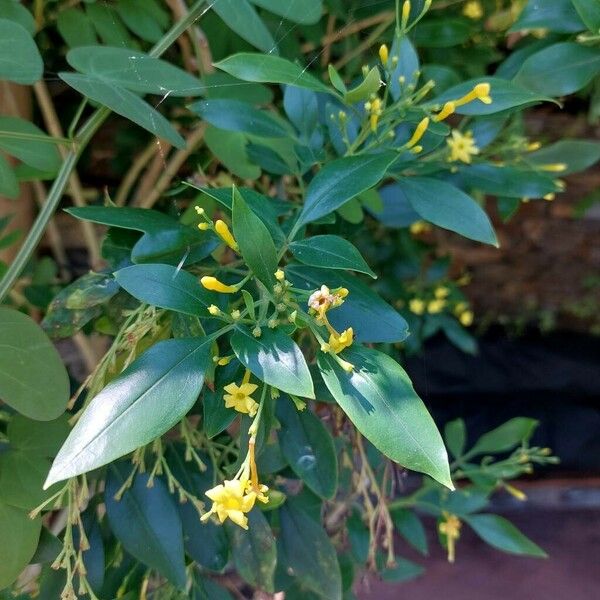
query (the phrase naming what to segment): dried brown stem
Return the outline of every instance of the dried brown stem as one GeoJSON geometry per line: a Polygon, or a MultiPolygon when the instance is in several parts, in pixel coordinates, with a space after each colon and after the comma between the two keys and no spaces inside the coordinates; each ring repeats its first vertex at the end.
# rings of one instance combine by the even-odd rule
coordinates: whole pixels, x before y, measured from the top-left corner
{"type": "Polygon", "coordinates": [[[125,175],[116,193],[114,202],[118,206],[124,206],[131,190],[140,175],[140,174],[157,151],[157,145],[155,140],[152,140],[148,145],[134,160],[131,166],[125,175]]]}

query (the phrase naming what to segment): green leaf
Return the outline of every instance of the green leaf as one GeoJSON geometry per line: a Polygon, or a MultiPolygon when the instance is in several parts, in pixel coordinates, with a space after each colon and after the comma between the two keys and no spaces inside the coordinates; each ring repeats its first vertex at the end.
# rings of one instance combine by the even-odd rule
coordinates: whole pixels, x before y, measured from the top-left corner
{"type": "Polygon", "coordinates": [[[238,53],[216,63],[216,67],[241,80],[262,83],[275,83],[292,85],[326,93],[332,93],[331,89],[317,79],[300,66],[277,56],[254,53],[238,53]]]}
{"type": "Polygon", "coordinates": [[[85,9],[88,19],[92,23],[103,43],[109,46],[124,47],[131,47],[136,44],[130,37],[122,21],[113,6],[106,3],[96,3],[86,3],[85,9]]]}
{"type": "Polygon", "coordinates": [[[278,138],[290,136],[290,131],[283,123],[268,112],[257,109],[240,100],[225,99],[202,100],[190,105],[189,109],[214,126],[229,131],[248,133],[263,137],[278,138]]]}
{"type": "Polygon", "coordinates": [[[282,452],[295,474],[302,479],[313,492],[322,498],[333,499],[337,490],[338,478],[338,470],[337,459],[333,440],[330,433],[319,419],[307,408],[301,411],[297,410],[293,402],[287,398],[282,398],[277,403],[277,417],[281,425],[281,430],[278,436],[282,452]]]}
{"type": "Polygon", "coordinates": [[[335,160],[325,165],[307,186],[305,202],[294,229],[295,232],[303,225],[320,218],[332,212],[357,195],[378,184],[385,175],[388,168],[395,159],[395,155],[388,153],[346,157],[335,160]]]}
{"type": "Polygon", "coordinates": [[[154,264],[129,266],[116,272],[115,277],[120,286],[137,299],[151,305],[195,316],[206,316],[207,307],[217,301],[217,295],[206,290],[199,283],[197,278],[185,271],[169,265],[154,264]]]}
{"type": "Polygon", "coordinates": [[[20,191],[19,182],[13,170],[4,157],[0,153],[0,195],[13,199],[18,197],[20,191]]]}
{"type": "Polygon", "coordinates": [[[517,20],[512,26],[509,31],[514,32],[541,28],[560,33],[575,33],[583,30],[584,26],[575,9],[571,0],[553,0],[549,2],[546,0],[528,0],[528,1],[517,20]]]}
{"type": "Polygon", "coordinates": [[[296,286],[308,290],[316,290],[324,284],[331,288],[344,287],[349,290],[349,294],[342,305],[329,313],[329,319],[332,325],[340,331],[353,326],[356,341],[372,343],[390,343],[403,341],[408,335],[408,325],[400,313],[387,303],[367,285],[354,276],[332,270],[320,269],[299,265],[289,265],[286,269],[287,276],[296,286]]]}
{"type": "Polygon", "coordinates": [[[170,23],[169,15],[160,6],[149,0],[119,0],[115,7],[118,14],[129,29],[145,41],[152,42],[158,42],[161,38],[166,27],[170,23]]]}
{"type": "Polygon", "coordinates": [[[66,212],[78,218],[113,227],[117,227],[150,233],[158,233],[163,230],[171,228],[179,223],[164,213],[148,209],[126,207],[104,206],[87,206],[66,209],[66,212]]]}
{"type": "Polygon", "coordinates": [[[196,401],[203,385],[205,372],[211,364],[211,338],[195,339],[180,338],[158,342],[139,357],[120,375],[106,386],[89,404],[55,459],[45,485],[51,484],[100,467],[152,441],[170,429],[187,413],[196,401]]]}
{"type": "Polygon", "coordinates": [[[0,0],[0,16],[2,19],[6,19],[17,22],[19,24],[27,30],[29,34],[33,35],[35,34],[36,26],[35,19],[25,6],[19,2],[14,0],[0,0]]]}
{"type": "Polygon", "coordinates": [[[201,580],[195,579],[192,590],[193,594],[191,597],[192,600],[233,600],[233,596],[226,589],[211,579],[206,578],[201,580]]]}
{"type": "Polygon", "coordinates": [[[21,415],[14,415],[8,425],[7,432],[11,447],[34,456],[53,458],[68,435],[70,428],[68,421],[68,415],[64,415],[53,421],[38,422],[27,418],[21,415]]]}
{"type": "Polygon", "coordinates": [[[272,103],[273,99],[273,92],[269,87],[261,84],[244,82],[224,72],[218,71],[203,76],[203,81],[206,87],[206,96],[212,99],[216,99],[220,98],[241,100],[252,105],[267,105],[272,103]]]}
{"type": "Polygon", "coordinates": [[[77,8],[69,8],[59,12],[57,18],[57,28],[60,34],[70,48],[81,46],[92,46],[97,44],[97,40],[94,28],[92,23],[86,14],[81,10],[77,8]]]}
{"type": "Polygon", "coordinates": [[[186,580],[182,528],[175,502],[161,479],[154,479],[152,487],[148,487],[148,474],[137,474],[131,487],[124,492],[121,499],[117,501],[114,497],[124,484],[131,470],[131,463],[123,462],[110,467],[106,480],[105,499],[107,517],[113,533],[127,551],[137,559],[149,567],[155,569],[180,589],[185,588],[186,580]]]}
{"type": "Polygon", "coordinates": [[[20,23],[0,17],[0,80],[3,79],[22,84],[29,85],[33,84],[40,80],[43,74],[43,62],[37,47],[30,33],[20,23]]]}
{"type": "Polygon", "coordinates": [[[70,50],[67,55],[67,61],[75,70],[94,79],[99,80],[109,85],[126,88],[132,91],[144,94],[148,93],[163,96],[196,96],[204,94],[206,89],[202,82],[181,69],[167,62],[132,49],[101,46],[85,46],[70,50]]]}
{"type": "Polygon", "coordinates": [[[250,44],[268,54],[276,51],[277,45],[272,36],[252,5],[245,0],[217,0],[211,4],[210,8],[214,10],[230,29],[236,33],[250,44]]]}
{"type": "Polygon", "coordinates": [[[459,418],[445,424],[444,434],[445,442],[448,449],[454,458],[458,458],[462,456],[464,452],[466,443],[466,428],[464,420],[459,418]]]}
{"type": "Polygon", "coordinates": [[[209,150],[225,167],[229,171],[233,174],[243,179],[257,179],[261,173],[261,169],[249,160],[247,149],[248,141],[247,137],[242,133],[234,131],[228,131],[209,125],[205,129],[204,140],[209,150]]]}
{"type": "Polygon", "coordinates": [[[41,518],[31,520],[26,511],[0,502],[0,530],[2,534],[2,544],[0,544],[0,590],[13,583],[34,555],[40,535],[41,527],[41,518]]]}
{"type": "Polygon", "coordinates": [[[462,44],[468,40],[471,35],[471,28],[466,20],[461,18],[454,18],[446,16],[443,17],[427,19],[421,22],[415,27],[413,36],[415,44],[419,47],[448,48],[462,44]]]}
{"type": "Polygon", "coordinates": [[[114,112],[130,120],[159,138],[163,138],[178,148],[185,148],[185,141],[165,117],[129,90],[120,87],[103,81],[92,76],[61,72],[59,77],[84,96],[109,108],[114,112]]]}
{"type": "Polygon", "coordinates": [[[0,338],[3,342],[0,346],[0,398],[26,417],[41,421],[53,420],[63,413],[70,396],[69,377],[58,353],[42,329],[29,316],[5,307],[0,307],[0,338]]]}
{"type": "Polygon", "coordinates": [[[274,274],[277,269],[278,261],[276,248],[268,230],[259,217],[250,209],[240,193],[234,188],[232,211],[233,233],[239,246],[240,252],[247,264],[259,280],[270,290],[276,282],[274,274]]]}
{"type": "Polygon", "coordinates": [[[426,555],[428,551],[428,544],[425,529],[420,518],[417,515],[414,510],[408,509],[401,509],[392,511],[392,519],[396,528],[405,540],[421,554],[426,555]]]}
{"type": "Polygon", "coordinates": [[[528,88],[533,92],[550,96],[561,96],[573,93],[585,87],[600,73],[600,49],[596,47],[589,47],[573,42],[565,42],[549,46],[534,54],[525,60],[514,79],[515,83],[528,88]]]}
{"type": "MultiPolygon", "coordinates": [[[[390,54],[392,58],[396,57],[399,60],[389,80],[390,92],[394,100],[398,100],[402,94],[402,89],[400,85],[400,77],[404,77],[405,81],[405,86],[415,82],[416,75],[419,70],[419,60],[418,55],[412,43],[406,35],[395,35],[390,54]]],[[[438,83],[436,79],[436,88],[438,83]]]]}
{"type": "Polygon", "coordinates": [[[354,370],[348,374],[330,354],[318,353],[318,364],[327,387],[338,403],[360,432],[377,448],[389,458],[410,469],[424,473],[453,490],[446,451],[436,426],[422,401],[415,392],[407,374],[393,359],[378,351],[358,346],[353,346],[342,352],[341,357],[354,365],[354,370]]]}
{"type": "Polygon", "coordinates": [[[32,123],[23,119],[14,117],[0,117],[0,148],[33,168],[52,173],[57,171],[61,163],[61,159],[53,139],[32,123]],[[31,136],[29,139],[25,139],[20,135],[31,136]]]}
{"type": "Polygon", "coordinates": [[[280,16],[289,21],[305,25],[310,24],[314,24],[319,21],[323,11],[322,0],[288,0],[284,3],[279,0],[251,0],[252,3],[280,16]]]}
{"type": "Polygon", "coordinates": [[[267,384],[287,393],[313,399],[315,397],[312,379],[304,357],[300,349],[290,337],[280,329],[263,328],[261,336],[256,339],[248,329],[239,326],[231,337],[231,346],[239,361],[259,379],[267,384]]]}
{"type": "Polygon", "coordinates": [[[591,32],[597,35],[600,31],[600,4],[595,0],[572,0],[574,6],[582,20],[591,32]]]}
{"type": "Polygon", "coordinates": [[[209,439],[214,437],[223,431],[235,420],[237,413],[226,407],[223,398],[223,394],[222,390],[214,391],[206,389],[204,393],[203,402],[203,431],[209,439]]]}
{"type": "Polygon", "coordinates": [[[373,94],[376,94],[383,82],[381,80],[379,69],[378,67],[373,67],[360,84],[345,93],[344,101],[348,104],[354,104],[368,98],[373,94]]]}
{"type": "Polygon", "coordinates": [[[347,90],[346,86],[342,78],[339,73],[332,64],[328,64],[328,74],[330,81],[336,90],[337,90],[342,94],[346,94],[347,90]]]}
{"type": "Polygon", "coordinates": [[[329,269],[352,270],[370,275],[371,277],[376,278],[375,274],[369,267],[357,249],[349,242],[339,236],[331,235],[320,235],[293,242],[289,245],[289,249],[297,260],[307,265],[329,269]]]}
{"type": "Polygon", "coordinates": [[[469,456],[485,453],[496,453],[508,451],[523,441],[529,439],[538,425],[538,421],[528,418],[518,417],[510,420],[491,431],[481,436],[474,446],[468,452],[469,456]]]}
{"type": "Polygon", "coordinates": [[[248,515],[248,531],[236,525],[227,523],[226,530],[230,540],[233,562],[240,576],[251,585],[270,593],[275,592],[273,580],[277,559],[275,540],[269,524],[260,509],[256,506],[248,515]]]}
{"type": "Polygon", "coordinates": [[[561,177],[582,171],[590,167],[600,160],[600,143],[589,140],[572,140],[564,139],[545,147],[533,153],[527,155],[527,161],[538,165],[562,163],[568,168],[560,173],[561,177]]]}
{"type": "Polygon", "coordinates": [[[395,566],[391,567],[385,567],[381,572],[381,579],[386,582],[397,583],[408,581],[422,575],[425,571],[424,567],[412,561],[400,557],[396,557],[395,562],[395,566]]]}
{"type": "Polygon", "coordinates": [[[489,514],[480,514],[462,517],[471,526],[477,535],[490,545],[502,551],[513,554],[542,558],[546,558],[547,554],[538,546],[521,533],[514,525],[504,518],[497,515],[489,514]]]}
{"type": "Polygon", "coordinates": [[[475,200],[451,184],[436,179],[423,177],[405,177],[398,181],[399,193],[404,195],[412,207],[423,219],[443,228],[460,234],[470,239],[497,246],[498,242],[493,228],[488,216],[475,200]]]}
{"type": "Polygon", "coordinates": [[[470,92],[477,84],[485,82],[491,85],[490,95],[492,99],[492,104],[485,104],[478,100],[473,101],[457,108],[456,113],[464,115],[487,115],[518,108],[550,100],[536,93],[517,81],[513,82],[495,77],[485,77],[470,80],[452,87],[434,99],[434,103],[441,105],[448,101],[455,100],[470,92]]]}
{"type": "Polygon", "coordinates": [[[280,508],[279,514],[281,531],[279,540],[281,559],[284,566],[300,584],[304,588],[327,600],[341,600],[342,596],[341,574],[335,550],[326,532],[320,524],[301,509],[299,501],[295,498],[289,498],[285,504],[280,508]]]}

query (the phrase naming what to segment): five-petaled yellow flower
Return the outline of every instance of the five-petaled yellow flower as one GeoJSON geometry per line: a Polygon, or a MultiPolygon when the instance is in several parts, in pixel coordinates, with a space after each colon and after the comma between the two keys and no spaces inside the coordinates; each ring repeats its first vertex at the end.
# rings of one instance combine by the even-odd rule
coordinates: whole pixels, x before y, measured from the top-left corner
{"type": "Polygon", "coordinates": [[[353,328],[349,328],[340,334],[334,333],[330,334],[329,342],[329,346],[330,350],[337,354],[346,348],[350,347],[353,342],[353,328]]]}
{"type": "Polygon", "coordinates": [[[471,164],[471,157],[479,154],[479,149],[476,145],[471,132],[464,134],[455,129],[452,132],[451,138],[447,139],[447,143],[450,149],[450,155],[448,159],[450,162],[461,161],[468,164],[471,164]]]}
{"type": "Polygon", "coordinates": [[[439,524],[438,528],[440,533],[446,537],[446,543],[448,554],[448,561],[453,563],[455,559],[455,542],[460,538],[461,521],[455,515],[444,512],[443,515],[445,520],[439,524]]]}
{"type": "Polygon", "coordinates": [[[213,502],[211,509],[201,517],[202,522],[208,520],[212,514],[216,514],[222,524],[228,518],[236,524],[245,529],[248,529],[248,519],[245,514],[249,512],[254,506],[257,496],[256,492],[252,491],[248,491],[248,481],[241,479],[236,479],[232,480],[226,480],[221,484],[207,491],[206,494],[213,502]]]}
{"type": "Polygon", "coordinates": [[[228,408],[233,408],[239,412],[247,414],[251,417],[255,416],[259,406],[257,402],[251,397],[258,387],[256,384],[252,384],[248,382],[249,377],[245,377],[240,386],[233,382],[223,388],[228,393],[224,395],[225,405],[228,408]]]}

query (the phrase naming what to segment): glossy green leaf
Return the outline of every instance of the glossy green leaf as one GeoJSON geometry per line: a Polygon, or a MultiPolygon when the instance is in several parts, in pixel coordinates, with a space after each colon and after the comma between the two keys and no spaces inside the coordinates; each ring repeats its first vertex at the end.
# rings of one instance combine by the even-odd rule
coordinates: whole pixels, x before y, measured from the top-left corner
{"type": "Polygon", "coordinates": [[[36,45],[30,33],[18,22],[4,18],[0,18],[0,78],[21,84],[30,85],[41,79],[43,72],[43,62],[36,45]]]}
{"type": "Polygon", "coordinates": [[[96,34],[92,23],[86,14],[78,8],[67,8],[66,10],[62,10],[58,13],[56,26],[60,34],[70,48],[81,46],[94,46],[97,42],[96,34]]]}
{"type": "Polygon", "coordinates": [[[221,586],[213,580],[208,578],[202,579],[195,579],[191,592],[192,592],[191,600],[234,600],[232,596],[227,589],[221,586]]]}
{"type": "Polygon", "coordinates": [[[600,49],[596,47],[589,47],[573,42],[565,42],[552,45],[543,49],[526,59],[514,79],[515,83],[528,88],[537,93],[552,96],[561,96],[573,93],[588,85],[600,72],[600,49]]]}
{"type": "Polygon", "coordinates": [[[279,0],[251,0],[252,3],[286,19],[286,20],[301,24],[314,24],[318,22],[323,11],[322,0],[288,0],[284,3],[279,0]]]}
{"type": "Polygon", "coordinates": [[[93,2],[95,3],[86,3],[85,10],[89,20],[93,25],[103,43],[108,46],[123,47],[131,47],[135,45],[123,23],[113,6],[107,3],[93,2]]]}
{"type": "Polygon", "coordinates": [[[376,279],[375,273],[369,267],[355,246],[343,238],[335,235],[320,235],[293,242],[289,245],[289,249],[297,260],[307,265],[329,269],[351,270],[367,274],[376,279]]]}
{"type": "Polygon", "coordinates": [[[435,18],[431,18],[424,20],[415,27],[413,35],[415,43],[418,47],[448,48],[462,44],[468,40],[471,35],[471,28],[465,19],[457,18],[453,18],[446,15],[435,18]]]}
{"type": "Polygon", "coordinates": [[[342,594],[341,576],[335,549],[323,527],[303,510],[297,498],[289,498],[279,511],[280,527],[280,552],[283,565],[292,575],[304,589],[308,590],[327,600],[341,600],[342,594]]]}
{"type": "Polygon", "coordinates": [[[227,524],[227,533],[230,540],[233,561],[237,570],[242,578],[250,584],[269,593],[275,592],[273,579],[277,560],[275,541],[270,527],[265,517],[257,506],[248,515],[248,531],[234,524],[227,524]]]}
{"type": "Polygon", "coordinates": [[[252,5],[246,0],[217,0],[209,6],[214,10],[230,29],[236,33],[250,44],[268,54],[276,51],[277,45],[271,34],[261,19],[252,5]]]}
{"type": "Polygon", "coordinates": [[[137,299],[151,305],[188,314],[192,316],[207,316],[207,308],[216,301],[217,295],[208,291],[201,286],[197,278],[185,271],[169,265],[154,264],[129,266],[116,272],[115,277],[120,286],[137,299]]]}
{"type": "Polygon", "coordinates": [[[392,97],[396,100],[402,95],[402,89],[400,85],[400,78],[404,77],[405,85],[413,84],[420,66],[418,55],[412,43],[406,35],[395,35],[390,54],[392,58],[396,57],[398,61],[390,78],[389,84],[392,97]]]}
{"type": "Polygon", "coordinates": [[[252,105],[267,105],[272,103],[273,97],[273,92],[268,86],[257,83],[251,83],[242,81],[222,71],[217,71],[203,76],[203,81],[206,87],[206,97],[213,99],[223,98],[228,99],[242,100],[252,105]]]}
{"type": "Polygon", "coordinates": [[[246,263],[259,280],[270,290],[276,282],[274,275],[277,269],[278,262],[277,251],[272,238],[267,228],[259,217],[251,210],[238,190],[234,189],[233,193],[232,216],[233,233],[239,247],[240,252],[246,263]]]}
{"type": "Polygon", "coordinates": [[[0,307],[0,338],[2,342],[0,349],[0,398],[23,415],[36,420],[45,421],[56,419],[64,411],[70,395],[70,389],[68,375],[59,355],[43,330],[29,316],[5,307],[0,307]]]}
{"type": "Polygon", "coordinates": [[[332,436],[319,419],[307,408],[300,412],[288,398],[282,398],[277,403],[277,417],[281,425],[281,429],[278,436],[282,452],[295,474],[302,479],[311,490],[320,497],[331,499],[335,496],[338,480],[338,468],[336,454],[332,436]]]}
{"type": "Polygon", "coordinates": [[[109,226],[140,231],[147,233],[157,233],[164,229],[171,228],[178,223],[167,215],[158,211],[147,209],[127,207],[103,206],[87,206],[85,207],[76,207],[67,209],[66,212],[78,218],[109,226]]]}
{"type": "Polygon", "coordinates": [[[148,474],[139,474],[134,478],[132,486],[124,492],[121,499],[117,501],[114,497],[123,485],[131,470],[131,464],[125,462],[110,466],[106,480],[105,499],[107,517],[113,533],[127,551],[137,559],[149,567],[155,569],[179,588],[185,588],[186,580],[182,528],[174,499],[161,479],[154,479],[152,487],[147,486],[148,474]]]}
{"type": "Polygon", "coordinates": [[[396,557],[395,562],[395,566],[388,567],[386,566],[381,572],[381,577],[383,581],[393,583],[399,583],[411,580],[422,575],[425,571],[424,567],[414,562],[401,557],[396,557]]]}
{"type": "Polygon", "coordinates": [[[248,141],[247,136],[239,132],[220,129],[208,124],[205,131],[204,140],[209,150],[225,167],[229,171],[233,174],[243,179],[257,179],[261,173],[261,169],[249,160],[247,149],[248,141]]]}
{"type": "Polygon", "coordinates": [[[435,103],[441,106],[448,101],[455,100],[470,92],[477,84],[485,82],[490,83],[491,87],[490,95],[492,99],[492,104],[485,104],[478,100],[473,101],[457,108],[456,113],[464,115],[487,115],[509,110],[520,108],[548,100],[542,95],[536,93],[518,81],[513,82],[495,77],[486,77],[473,79],[459,84],[450,88],[434,99],[435,103]]]}
{"type": "Polygon", "coordinates": [[[205,87],[201,81],[175,66],[167,62],[132,49],[101,46],[85,46],[70,50],[67,55],[67,60],[72,67],[81,73],[110,85],[126,88],[132,91],[144,94],[148,93],[163,96],[196,96],[205,93],[205,87]]]}
{"type": "Polygon", "coordinates": [[[588,140],[576,140],[562,139],[556,143],[546,146],[535,152],[527,155],[527,161],[537,165],[552,164],[565,164],[567,168],[559,174],[563,176],[582,171],[592,166],[600,160],[600,142],[588,140]]]}
{"type": "Polygon", "coordinates": [[[510,420],[493,430],[482,435],[473,447],[469,451],[469,456],[485,453],[496,453],[509,451],[524,440],[528,440],[531,436],[539,423],[534,419],[521,417],[517,417],[510,420]]]}
{"type": "Polygon", "coordinates": [[[132,92],[113,84],[107,83],[93,76],[61,72],[59,77],[84,96],[109,108],[114,112],[133,122],[153,134],[168,141],[178,148],[185,148],[185,141],[164,116],[132,92]]]}
{"type": "Polygon", "coordinates": [[[379,69],[378,67],[373,67],[367,74],[361,83],[352,89],[347,91],[343,100],[348,104],[354,104],[368,99],[372,94],[376,94],[383,82],[381,80],[379,69]]]}
{"type": "Polygon", "coordinates": [[[422,401],[416,393],[405,371],[391,358],[380,352],[360,346],[353,346],[341,353],[340,357],[354,365],[354,370],[348,374],[330,354],[318,353],[318,364],[327,387],[338,403],[360,432],[377,448],[391,459],[410,469],[425,473],[449,488],[453,489],[446,452],[440,433],[422,401]]]}
{"type": "Polygon", "coordinates": [[[332,212],[354,197],[376,185],[383,179],[388,168],[395,159],[395,155],[388,153],[346,157],[338,159],[326,164],[312,180],[307,188],[305,202],[294,229],[295,232],[303,225],[320,218],[332,212]]]}
{"type": "Polygon", "coordinates": [[[139,357],[120,375],[106,386],[89,404],[55,459],[45,485],[92,470],[110,462],[150,442],[167,431],[187,413],[196,401],[203,385],[205,372],[211,364],[211,338],[195,339],[180,338],[158,342],[139,357]]]}
{"type": "Polygon", "coordinates": [[[27,30],[29,34],[33,35],[35,34],[36,26],[35,19],[31,13],[21,2],[14,0],[0,0],[0,18],[15,21],[27,30]]]}
{"type": "Polygon", "coordinates": [[[466,428],[464,420],[459,418],[445,424],[444,435],[446,446],[453,456],[455,458],[459,458],[464,452],[466,444],[466,428]]]}
{"type": "Polygon", "coordinates": [[[64,415],[52,421],[39,422],[20,415],[14,415],[8,425],[7,432],[11,447],[34,456],[53,458],[68,435],[70,428],[68,421],[68,415],[64,415]]]}
{"type": "Polygon", "coordinates": [[[8,163],[4,156],[0,155],[0,195],[13,199],[18,197],[20,188],[19,187],[19,182],[12,168],[8,163]]]}
{"type": "Polygon", "coordinates": [[[514,32],[525,30],[538,29],[548,29],[551,31],[561,33],[572,33],[582,31],[584,26],[573,4],[572,0],[553,0],[549,2],[546,0],[528,0],[518,18],[509,31],[514,32]]]}
{"type": "Polygon", "coordinates": [[[462,183],[464,187],[475,189],[490,194],[519,198],[540,198],[549,193],[560,191],[551,173],[532,172],[532,170],[507,166],[503,167],[490,164],[477,164],[470,166],[464,166],[459,169],[458,181],[462,183]]]}
{"type": "Polygon", "coordinates": [[[464,519],[478,535],[487,543],[495,548],[508,553],[539,558],[546,558],[547,554],[538,546],[521,533],[514,525],[504,518],[497,515],[489,514],[480,514],[476,515],[465,516],[464,519]]]}
{"type": "Polygon", "coordinates": [[[471,239],[492,245],[498,246],[498,242],[492,225],[488,216],[475,200],[451,184],[433,178],[417,177],[405,177],[398,182],[399,193],[404,195],[414,210],[425,220],[445,229],[453,231],[471,239]]]}
{"type": "Polygon", "coordinates": [[[41,518],[31,520],[26,511],[0,502],[0,530],[2,534],[2,542],[0,546],[0,590],[13,583],[34,555],[40,535],[41,527],[41,518]]]}
{"type": "Polygon", "coordinates": [[[394,510],[391,515],[393,520],[394,525],[402,537],[421,554],[426,555],[428,551],[428,544],[425,529],[421,520],[417,515],[414,510],[408,509],[401,509],[399,510],[394,510]]]}
{"type": "Polygon", "coordinates": [[[257,109],[240,100],[224,99],[202,100],[190,105],[190,109],[213,126],[229,131],[248,133],[263,137],[270,137],[275,138],[286,137],[290,135],[290,131],[283,123],[268,112],[257,109]]]}
{"type": "Polygon", "coordinates": [[[367,285],[354,276],[333,270],[321,269],[300,265],[289,265],[286,269],[286,275],[298,287],[308,290],[316,290],[324,284],[331,288],[344,287],[349,290],[349,294],[342,305],[328,313],[329,320],[338,331],[353,327],[356,341],[371,343],[401,342],[408,336],[408,325],[400,313],[387,303],[367,285]]]}
{"type": "Polygon", "coordinates": [[[600,31],[600,4],[595,0],[572,0],[574,6],[582,20],[591,32],[598,34],[600,31]]]}
{"type": "Polygon", "coordinates": [[[280,329],[263,328],[261,336],[257,338],[247,329],[239,326],[231,337],[231,346],[240,362],[262,381],[284,392],[308,398],[315,398],[312,379],[305,359],[300,349],[290,337],[280,329]]]}
{"type": "Polygon", "coordinates": [[[166,28],[170,22],[170,16],[161,5],[153,0],[119,0],[115,7],[118,14],[129,29],[145,41],[152,42],[158,42],[161,38],[166,28]]]}
{"type": "Polygon", "coordinates": [[[238,53],[216,63],[216,67],[241,80],[254,82],[287,84],[305,88],[320,92],[333,93],[328,87],[309,73],[299,65],[277,56],[254,53],[238,53]]]}
{"type": "Polygon", "coordinates": [[[0,149],[39,170],[52,173],[56,172],[61,162],[60,156],[55,142],[38,127],[26,120],[14,117],[0,117],[0,149]],[[31,136],[28,140],[20,135],[31,136]]]}

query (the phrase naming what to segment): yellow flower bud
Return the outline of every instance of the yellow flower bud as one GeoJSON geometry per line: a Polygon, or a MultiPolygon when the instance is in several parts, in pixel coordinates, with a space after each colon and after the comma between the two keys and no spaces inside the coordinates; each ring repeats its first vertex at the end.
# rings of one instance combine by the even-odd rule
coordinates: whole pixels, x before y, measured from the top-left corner
{"type": "Polygon", "coordinates": [[[422,315],[425,311],[425,303],[422,299],[414,299],[410,300],[409,305],[409,310],[414,314],[418,315],[422,315]]]}
{"type": "Polygon", "coordinates": [[[434,121],[438,122],[442,121],[454,113],[456,109],[456,104],[453,102],[446,102],[443,107],[439,114],[434,117],[434,121]]]}
{"type": "Polygon", "coordinates": [[[205,231],[209,229],[210,227],[210,225],[209,224],[205,222],[202,222],[197,225],[197,226],[200,231],[205,231]]]}
{"type": "Polygon", "coordinates": [[[211,315],[215,316],[219,315],[221,311],[220,310],[217,306],[213,304],[208,307],[208,311],[211,315]]]}
{"type": "Polygon", "coordinates": [[[412,136],[406,145],[407,148],[411,148],[415,146],[421,139],[425,133],[429,125],[430,121],[429,117],[426,117],[420,121],[415,130],[412,136]]]}
{"type": "Polygon", "coordinates": [[[553,163],[555,164],[550,164],[542,165],[542,170],[550,172],[562,172],[566,170],[568,166],[564,163],[553,163]]]}
{"type": "Polygon", "coordinates": [[[285,278],[285,274],[283,270],[282,269],[278,269],[275,273],[275,278],[279,281],[283,281],[285,278]]]}
{"type": "Polygon", "coordinates": [[[405,0],[403,4],[402,11],[401,22],[403,30],[405,28],[409,18],[411,9],[411,4],[410,0],[405,0]]]}
{"type": "Polygon", "coordinates": [[[389,58],[388,48],[387,45],[383,44],[382,44],[379,49],[379,56],[381,61],[384,66],[388,64],[387,63],[389,58]]]}
{"type": "Polygon", "coordinates": [[[195,210],[198,215],[204,215],[205,211],[204,208],[197,206],[195,206],[195,210]]]}
{"type": "Polygon", "coordinates": [[[528,144],[526,148],[527,148],[528,151],[532,152],[540,149],[542,146],[541,142],[537,141],[538,142],[533,142],[528,144]]]}
{"type": "Polygon", "coordinates": [[[474,315],[472,311],[467,310],[467,311],[462,312],[459,317],[459,321],[464,327],[468,327],[472,325],[474,319],[474,315]]]}
{"type": "Polygon", "coordinates": [[[238,251],[239,249],[238,245],[227,225],[224,221],[219,219],[215,223],[215,230],[221,239],[231,248],[235,251],[238,251]]]}
{"type": "Polygon", "coordinates": [[[225,284],[221,282],[216,278],[211,276],[203,276],[200,281],[203,287],[211,291],[214,291],[222,293],[234,293],[238,291],[237,287],[225,284]]]}
{"type": "Polygon", "coordinates": [[[240,319],[241,315],[241,314],[240,310],[236,309],[231,312],[231,316],[233,320],[237,320],[240,319]]]}

